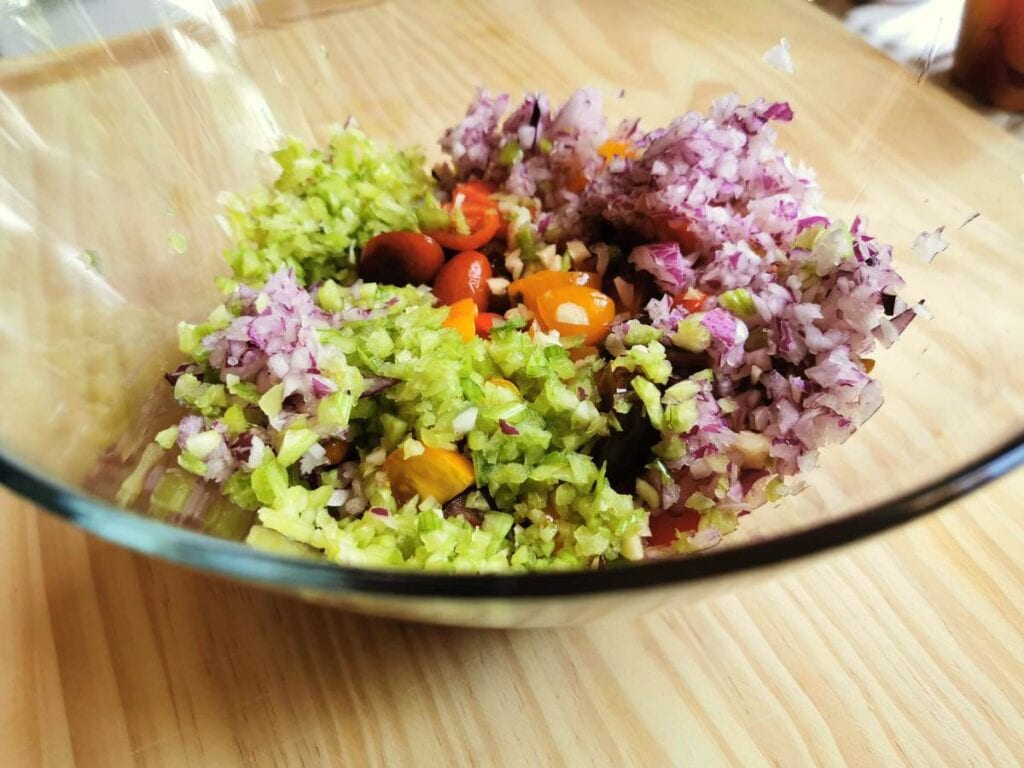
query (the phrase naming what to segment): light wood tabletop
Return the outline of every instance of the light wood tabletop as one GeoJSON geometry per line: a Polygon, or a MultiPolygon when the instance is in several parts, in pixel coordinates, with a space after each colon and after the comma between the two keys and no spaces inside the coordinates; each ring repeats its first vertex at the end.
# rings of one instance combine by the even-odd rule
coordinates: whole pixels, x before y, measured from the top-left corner
{"type": "Polygon", "coordinates": [[[605,621],[581,628],[511,632],[439,628],[359,617],[195,574],[104,544],[4,493],[0,497],[0,658],[0,763],[13,766],[326,766],[582,765],[693,766],[1014,766],[1024,762],[1024,539],[1024,474],[1018,473],[927,520],[823,563],[703,604],[663,610],[629,622],[605,621]]]}
{"type": "MultiPolygon", "coordinates": [[[[609,620],[573,629],[510,632],[439,628],[359,617],[197,574],[102,543],[2,490],[0,516],[0,766],[643,765],[722,766],[1008,766],[1024,764],[1024,476],[1019,472],[909,527],[696,605],[671,605],[636,620],[609,620]]],[[[1019,270],[1019,178],[1024,152],[999,144],[998,131],[939,94],[907,89],[916,79],[851,37],[833,20],[801,0],[733,0],[717,4],[654,2],[644,5],[646,34],[609,50],[587,40],[614,40],[626,3],[604,2],[508,3],[462,3],[458,14],[436,3],[269,0],[257,18],[248,6],[232,16],[245,66],[282,86],[264,101],[213,76],[236,59],[204,57],[204,44],[234,35],[213,23],[186,25],[180,31],[64,52],[49,64],[0,65],[0,86],[33,125],[68,106],[111,111],[146,92],[153,114],[125,115],[123,133],[55,123],[53,129],[76,153],[143,135],[160,148],[146,168],[156,186],[187,172],[181,188],[210,205],[218,188],[252,164],[250,143],[223,139],[273,127],[267,115],[306,113],[310,122],[287,127],[321,137],[336,115],[339,72],[372,60],[374,77],[345,83],[345,102],[371,131],[399,141],[435,136],[469,98],[467,78],[443,46],[444,35],[481,34],[462,46],[496,44],[522,17],[550,19],[517,54],[481,73],[493,87],[519,87],[533,72],[560,96],[581,83],[631,85],[636,111],[660,119],[732,89],[721,71],[749,73],[744,85],[792,99],[808,118],[789,134],[831,181],[830,198],[865,207],[885,221],[889,238],[909,243],[922,220],[959,221],[984,206],[988,218],[957,236],[985,251],[994,269],[1019,270]],[[398,82],[386,99],[371,86],[425,56],[443,61],[429,85],[437,103],[421,106],[414,80],[398,82]],[[759,55],[784,34],[791,36],[800,77],[789,79],[763,65],[759,55]],[[814,101],[832,90],[850,119],[814,116],[814,101]],[[252,106],[250,123],[216,123],[218,108],[252,106]],[[197,83],[168,76],[163,54],[198,72],[197,83]],[[394,47],[394,33],[435,42],[425,49],[394,47]],[[899,126],[910,118],[926,133],[903,135],[899,126]],[[206,141],[225,149],[210,162],[206,141]],[[292,23],[300,6],[310,19],[292,23]]],[[[886,451],[881,436],[913,418],[912,402],[892,398],[879,431],[842,449],[862,461],[861,477],[837,459],[819,475],[850,486],[871,481],[879,499],[905,486],[904,471],[925,479],[940,468],[914,466],[915,452],[886,451]],[[892,465],[890,476],[862,469],[892,465]]],[[[75,481],[103,444],[93,399],[126,399],[112,366],[111,379],[63,415],[83,423],[61,446],[26,433],[20,453],[75,481]]],[[[19,179],[38,196],[82,194],[42,160],[19,179]]],[[[54,210],[54,231],[71,220],[68,231],[120,238],[120,230],[79,211],[54,210]]],[[[938,426],[924,437],[948,444],[950,467],[974,456],[997,435],[958,444],[938,426]]],[[[140,221],[135,245],[143,249],[167,219],[141,198],[131,222],[140,221]]],[[[1010,429],[1018,401],[977,406],[984,424],[1010,429]]],[[[941,265],[929,274],[917,264],[916,285],[934,296],[948,290],[941,265]]],[[[175,312],[156,281],[135,289],[166,315],[175,312]]],[[[102,370],[86,346],[64,345],[70,364],[102,370]]],[[[47,391],[25,391],[18,404],[50,417],[47,391]]],[[[933,370],[954,364],[952,344],[930,352],[933,370]]],[[[111,179],[137,170],[111,153],[111,179]]],[[[192,239],[217,236],[204,211],[192,239]]],[[[126,343],[114,363],[137,366],[138,355],[126,343]]],[[[153,270],[171,275],[179,263],[153,256],[153,270]]],[[[167,336],[167,316],[131,320],[154,323],[167,336]]],[[[213,250],[199,271],[221,268],[213,250]]],[[[992,292],[1013,290],[1012,277],[992,292]]]]}

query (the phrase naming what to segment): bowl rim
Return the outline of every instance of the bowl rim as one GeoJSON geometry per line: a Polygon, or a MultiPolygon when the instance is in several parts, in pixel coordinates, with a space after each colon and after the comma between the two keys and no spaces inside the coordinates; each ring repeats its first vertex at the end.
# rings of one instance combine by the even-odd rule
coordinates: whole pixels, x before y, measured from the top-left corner
{"type": "Polygon", "coordinates": [[[752,572],[842,547],[910,522],[1024,465],[1024,430],[992,450],[935,481],[841,519],[734,548],[710,551],[698,556],[649,561],[600,570],[544,572],[487,575],[362,568],[272,555],[247,546],[243,543],[221,539],[128,511],[50,480],[0,449],[0,482],[32,502],[108,542],[179,565],[281,590],[311,590],[321,593],[472,599],[489,598],[538,598],[580,595],[684,584],[742,572],[752,572]]]}

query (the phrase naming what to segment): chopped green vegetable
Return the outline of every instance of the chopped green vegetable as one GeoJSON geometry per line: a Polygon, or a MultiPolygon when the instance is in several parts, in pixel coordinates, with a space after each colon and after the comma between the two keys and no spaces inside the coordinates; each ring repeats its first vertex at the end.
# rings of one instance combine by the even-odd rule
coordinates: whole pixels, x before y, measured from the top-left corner
{"type": "Polygon", "coordinates": [[[225,255],[236,280],[257,286],[283,265],[292,269],[303,284],[319,283],[327,278],[346,279],[352,275],[357,251],[372,237],[383,232],[418,229],[416,210],[431,197],[433,181],[423,169],[425,159],[418,149],[397,150],[375,144],[354,126],[335,133],[324,150],[310,150],[293,138],[271,155],[282,171],[271,187],[258,189],[244,196],[229,195],[224,198],[224,213],[233,243],[225,255]]]}

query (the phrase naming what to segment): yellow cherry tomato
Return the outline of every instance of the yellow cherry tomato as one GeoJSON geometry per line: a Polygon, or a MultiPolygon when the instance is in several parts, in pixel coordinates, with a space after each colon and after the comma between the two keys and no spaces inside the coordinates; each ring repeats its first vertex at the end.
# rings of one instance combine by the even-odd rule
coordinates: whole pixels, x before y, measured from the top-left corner
{"type": "Polygon", "coordinates": [[[475,473],[471,461],[459,452],[427,446],[423,446],[423,452],[417,455],[406,457],[401,446],[386,457],[383,467],[390,482],[393,495],[401,504],[417,495],[422,499],[430,497],[442,504],[455,497],[475,482],[475,473]]]}
{"type": "Polygon", "coordinates": [[[537,301],[542,294],[553,289],[569,286],[581,286],[600,287],[600,277],[597,273],[583,272],[566,272],[551,270],[544,270],[530,275],[513,282],[508,286],[508,295],[512,301],[520,301],[528,307],[531,311],[535,312],[537,308],[537,301]]]}

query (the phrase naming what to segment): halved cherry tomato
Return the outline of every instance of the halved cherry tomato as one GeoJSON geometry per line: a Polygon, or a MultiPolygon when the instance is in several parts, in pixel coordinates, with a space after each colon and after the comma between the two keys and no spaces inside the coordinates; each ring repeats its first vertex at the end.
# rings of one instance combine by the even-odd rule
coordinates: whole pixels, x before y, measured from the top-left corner
{"type": "Polygon", "coordinates": [[[468,298],[473,299],[480,311],[486,311],[490,301],[491,291],[487,281],[492,277],[493,272],[487,257],[477,251],[464,251],[446,263],[437,274],[433,286],[434,295],[444,304],[451,305],[460,300],[468,298]]]}
{"type": "Polygon", "coordinates": [[[676,515],[666,511],[651,516],[649,522],[651,533],[648,539],[648,545],[655,547],[662,547],[670,545],[676,540],[676,531],[692,532],[697,530],[700,522],[701,516],[699,512],[684,507],[680,514],[676,515]]]}
{"type": "Polygon", "coordinates": [[[461,195],[467,200],[478,200],[491,203],[490,196],[494,193],[494,188],[489,183],[479,180],[472,180],[455,185],[453,192],[453,199],[461,195]]]}
{"type": "Polygon", "coordinates": [[[689,229],[688,222],[684,219],[660,219],[655,222],[655,235],[659,240],[675,242],[679,244],[684,253],[692,253],[698,250],[700,244],[697,238],[689,229]]]}
{"type": "Polygon", "coordinates": [[[432,238],[423,234],[403,231],[383,233],[372,238],[363,248],[358,267],[358,275],[366,281],[400,285],[429,284],[444,263],[444,254],[440,245],[432,238]]]}
{"type": "Polygon", "coordinates": [[[584,336],[584,346],[592,346],[603,340],[615,315],[615,306],[611,298],[597,290],[585,286],[573,285],[550,290],[541,295],[537,302],[537,313],[541,326],[545,331],[556,330],[563,336],[584,336]]]}
{"type": "MultiPolygon", "coordinates": [[[[464,191],[461,195],[461,210],[470,230],[469,234],[461,234],[455,230],[454,220],[447,230],[431,230],[426,233],[447,249],[459,251],[474,250],[489,242],[499,230],[501,223],[496,204],[487,196],[483,195],[480,187],[471,187],[468,194],[464,191]]],[[[451,214],[453,203],[448,203],[443,207],[451,214]]],[[[458,189],[456,189],[456,200],[460,197],[458,189]]]]}
{"type": "Polygon", "coordinates": [[[681,306],[687,310],[691,314],[701,311],[708,298],[706,294],[698,289],[691,287],[673,297],[672,303],[676,306],[681,306]]]}
{"type": "Polygon", "coordinates": [[[476,320],[478,313],[478,308],[473,299],[468,298],[457,301],[450,306],[448,315],[441,327],[456,329],[465,341],[468,342],[476,336],[476,320]]]}
{"type": "Polygon", "coordinates": [[[417,494],[421,498],[431,497],[442,504],[456,496],[474,483],[475,474],[472,462],[457,451],[442,449],[424,445],[422,453],[407,458],[401,446],[385,458],[383,466],[395,498],[402,504],[417,494]]]}
{"type": "Polygon", "coordinates": [[[544,270],[530,275],[513,282],[508,286],[508,294],[511,300],[523,302],[531,311],[536,311],[538,297],[552,289],[570,286],[580,286],[599,287],[601,281],[599,274],[587,272],[566,272],[551,270],[544,270]]]}
{"type": "MultiPolygon", "coordinates": [[[[464,207],[467,203],[471,206],[481,205],[497,207],[497,203],[492,197],[495,191],[491,183],[479,180],[473,180],[456,185],[453,190],[452,196],[454,200],[461,194],[464,199],[464,207]]],[[[509,222],[499,209],[499,217],[500,223],[498,233],[494,236],[500,239],[504,238],[509,222]]]]}
{"type": "Polygon", "coordinates": [[[504,317],[500,314],[488,312],[482,312],[477,315],[475,322],[475,326],[476,334],[484,338],[490,338],[490,332],[496,322],[504,320],[504,317]]]}
{"type": "Polygon", "coordinates": [[[594,356],[598,353],[598,349],[593,346],[581,346],[569,350],[569,358],[574,362],[594,356]]]}

